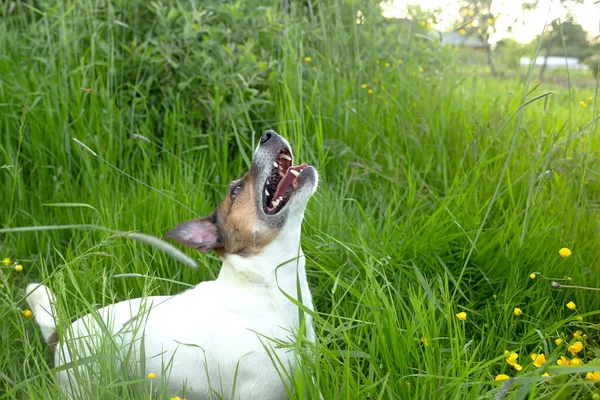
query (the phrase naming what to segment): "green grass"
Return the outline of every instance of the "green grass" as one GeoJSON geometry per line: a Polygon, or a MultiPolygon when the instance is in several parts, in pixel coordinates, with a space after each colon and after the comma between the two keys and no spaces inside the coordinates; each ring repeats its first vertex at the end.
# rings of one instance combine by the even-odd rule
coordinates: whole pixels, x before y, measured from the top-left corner
{"type": "MultiPolygon", "coordinates": [[[[592,397],[597,387],[584,379],[586,371],[600,369],[600,298],[596,291],[551,287],[552,279],[573,286],[600,287],[598,271],[600,174],[596,82],[590,77],[588,87],[572,86],[565,70],[560,85],[551,80],[538,85],[536,72],[529,79],[490,77],[464,65],[455,54],[420,38],[417,32],[382,20],[376,8],[341,0],[317,3],[293,2],[290,14],[282,14],[279,1],[216,2],[202,7],[192,2],[66,1],[58,5],[49,1],[5,3],[0,7],[0,216],[1,228],[90,224],[118,231],[136,230],[158,236],[183,220],[209,213],[225,192],[226,184],[247,169],[254,145],[261,132],[272,127],[290,140],[298,158],[319,168],[321,184],[307,212],[303,235],[310,284],[318,312],[316,358],[305,353],[305,377],[312,373],[325,399],[404,398],[503,398],[502,384],[493,380],[500,372],[516,377],[504,398],[567,399],[592,397]],[[578,329],[586,334],[582,368],[555,366],[578,329]],[[519,352],[520,373],[505,362],[504,350],[519,352]],[[540,369],[534,367],[529,354],[543,352],[549,362],[540,369]],[[574,253],[564,260],[557,252],[568,246],[574,253]],[[355,24],[356,9],[362,10],[366,23],[355,24]],[[578,305],[573,312],[564,307],[571,300],[578,305]],[[469,315],[464,322],[456,318],[461,310],[469,315]],[[512,314],[515,306],[524,310],[520,318],[512,314]],[[540,376],[545,370],[553,376],[550,381],[540,376]]],[[[62,324],[97,307],[144,294],[174,294],[199,281],[217,277],[219,259],[187,251],[202,267],[193,271],[152,247],[101,230],[64,229],[0,233],[0,255],[24,265],[21,273],[5,267],[0,276],[0,398],[59,398],[50,352],[32,320],[23,318],[23,289],[30,281],[46,281],[58,295],[62,324]],[[136,272],[141,278],[116,276],[136,272]]],[[[100,398],[150,398],[148,386],[118,374],[105,359],[99,365],[106,374],[90,396],[100,398]]],[[[310,397],[311,384],[299,379],[294,390],[298,397],[310,397]]]]}

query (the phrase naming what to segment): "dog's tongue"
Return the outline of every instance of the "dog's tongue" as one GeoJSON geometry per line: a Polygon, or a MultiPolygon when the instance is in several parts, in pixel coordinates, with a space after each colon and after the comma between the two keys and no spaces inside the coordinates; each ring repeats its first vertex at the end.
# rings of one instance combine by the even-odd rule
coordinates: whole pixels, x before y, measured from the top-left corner
{"type": "Polygon", "coordinates": [[[296,175],[293,173],[295,172],[299,174],[301,170],[305,168],[308,164],[304,163],[302,165],[296,166],[292,166],[288,168],[284,176],[279,183],[276,191],[273,197],[273,201],[281,197],[285,198],[286,193],[291,187],[293,191],[298,188],[299,182],[296,175]]]}

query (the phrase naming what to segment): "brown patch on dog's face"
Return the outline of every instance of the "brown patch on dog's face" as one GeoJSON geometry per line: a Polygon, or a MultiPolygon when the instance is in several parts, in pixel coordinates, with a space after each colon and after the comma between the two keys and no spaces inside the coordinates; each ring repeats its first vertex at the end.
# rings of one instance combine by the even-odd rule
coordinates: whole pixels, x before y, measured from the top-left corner
{"type": "Polygon", "coordinates": [[[281,227],[270,227],[262,223],[257,205],[261,204],[262,199],[258,198],[260,186],[256,179],[254,163],[250,170],[245,176],[231,184],[227,194],[215,212],[213,218],[219,232],[222,251],[229,254],[250,255],[258,253],[278,235],[281,227]]]}

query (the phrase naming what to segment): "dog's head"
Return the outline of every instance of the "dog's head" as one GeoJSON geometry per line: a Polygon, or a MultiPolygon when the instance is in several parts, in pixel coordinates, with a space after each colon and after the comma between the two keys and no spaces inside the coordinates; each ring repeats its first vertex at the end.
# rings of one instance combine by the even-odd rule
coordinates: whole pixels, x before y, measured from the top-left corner
{"type": "Polygon", "coordinates": [[[164,237],[173,239],[188,247],[195,248],[201,251],[215,250],[221,255],[230,255],[250,256],[260,253],[266,246],[278,237],[283,229],[299,229],[309,199],[319,185],[317,171],[306,163],[293,167],[293,157],[289,143],[274,131],[270,130],[263,134],[258,145],[249,171],[241,178],[231,183],[224,199],[214,212],[206,217],[185,222],[177,226],[167,233],[164,237]]]}

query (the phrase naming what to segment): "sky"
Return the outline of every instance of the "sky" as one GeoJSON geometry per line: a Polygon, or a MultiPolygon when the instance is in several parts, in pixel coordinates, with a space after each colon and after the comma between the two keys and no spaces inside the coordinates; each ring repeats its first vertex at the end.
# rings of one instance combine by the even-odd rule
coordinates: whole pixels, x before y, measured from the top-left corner
{"type": "MultiPolygon", "coordinates": [[[[498,16],[496,24],[496,33],[489,38],[492,44],[503,38],[512,38],[522,43],[529,43],[542,32],[545,22],[558,18],[564,18],[567,12],[565,8],[561,6],[559,0],[539,0],[537,9],[531,10],[522,10],[523,0],[493,0],[491,10],[493,14],[498,16]],[[508,26],[512,26],[512,32],[509,32],[508,26]]],[[[459,15],[460,2],[456,0],[389,0],[381,3],[385,17],[406,17],[406,5],[419,5],[424,9],[442,8],[442,12],[438,18],[438,23],[431,27],[440,31],[454,30],[456,20],[459,15]]],[[[583,28],[593,36],[599,36],[600,16],[600,2],[596,0],[584,0],[583,4],[567,3],[569,8],[577,23],[581,24],[583,28]]]]}

